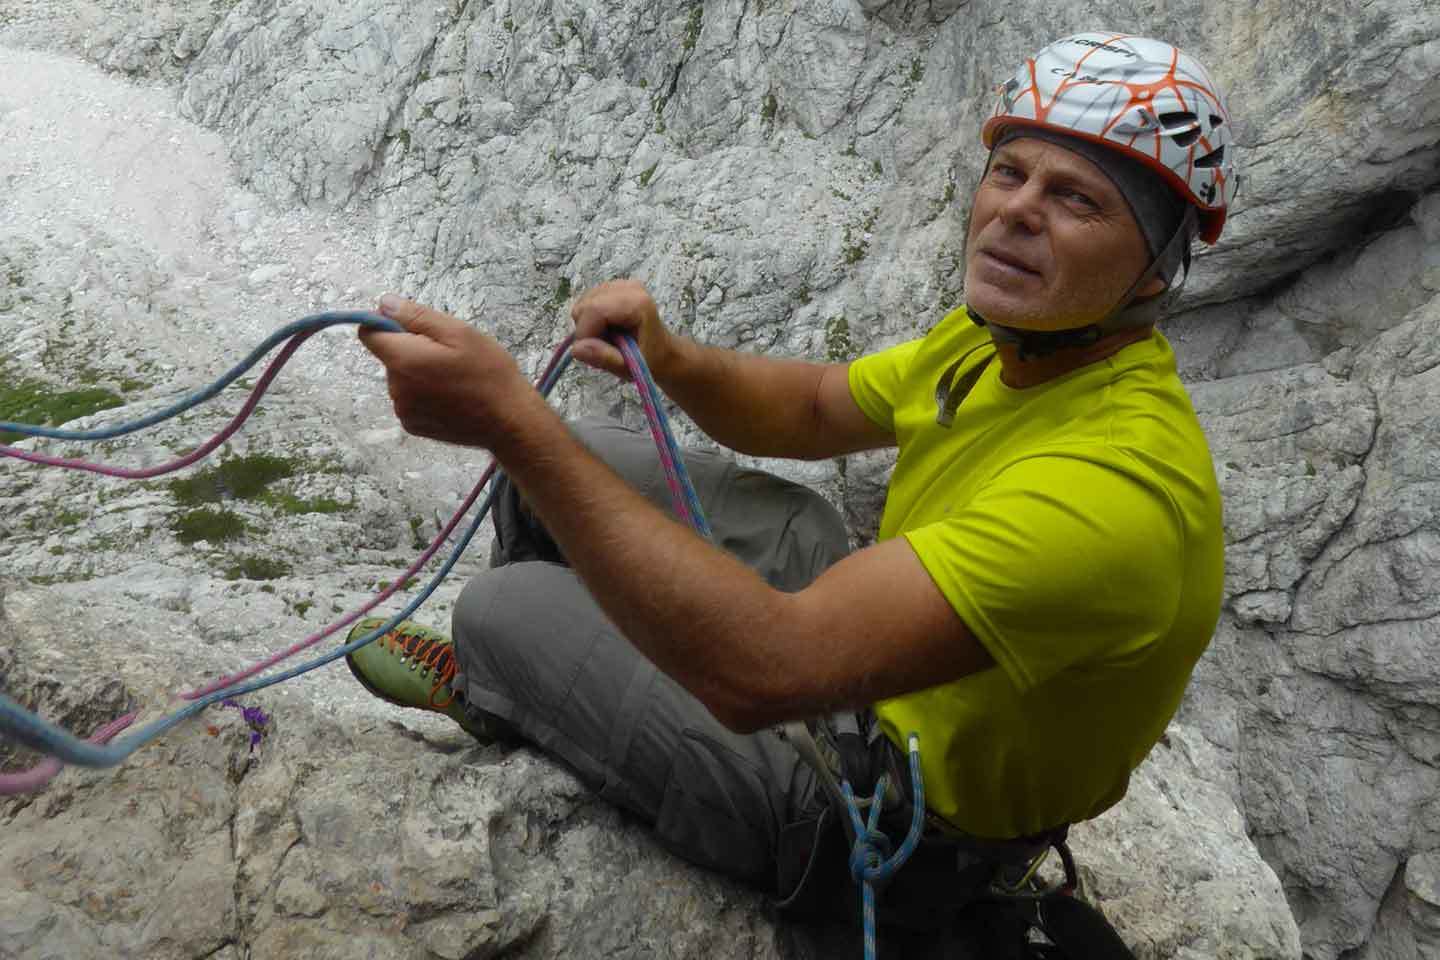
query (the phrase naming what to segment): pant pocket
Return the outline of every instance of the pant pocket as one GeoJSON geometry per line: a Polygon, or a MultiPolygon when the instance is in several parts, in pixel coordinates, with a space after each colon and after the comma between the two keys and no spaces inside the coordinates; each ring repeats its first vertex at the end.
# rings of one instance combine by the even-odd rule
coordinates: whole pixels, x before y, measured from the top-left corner
{"type": "Polygon", "coordinates": [[[686,730],[678,744],[656,822],[656,836],[671,852],[693,863],[735,878],[769,885],[773,883],[774,846],[779,827],[769,801],[769,791],[760,770],[742,756],[698,732],[686,730]]]}

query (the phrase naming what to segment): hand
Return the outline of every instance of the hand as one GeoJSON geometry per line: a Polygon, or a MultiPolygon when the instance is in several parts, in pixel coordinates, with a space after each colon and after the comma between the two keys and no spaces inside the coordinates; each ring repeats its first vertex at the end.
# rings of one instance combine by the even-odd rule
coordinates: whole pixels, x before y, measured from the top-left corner
{"type": "Polygon", "coordinates": [[[576,360],[629,381],[631,377],[620,350],[604,338],[608,329],[616,328],[634,336],[647,364],[657,378],[673,352],[673,336],[659,319],[657,305],[641,283],[627,279],[604,283],[584,293],[573,306],[571,312],[575,327],[575,340],[571,351],[576,360]]]}
{"type": "Polygon", "coordinates": [[[407,432],[436,440],[492,449],[507,431],[518,429],[518,416],[540,398],[520,372],[514,360],[497,341],[454,317],[393,295],[386,295],[380,302],[380,313],[402,325],[408,333],[400,334],[361,329],[359,336],[364,346],[385,365],[389,392],[398,419],[407,432]]]}

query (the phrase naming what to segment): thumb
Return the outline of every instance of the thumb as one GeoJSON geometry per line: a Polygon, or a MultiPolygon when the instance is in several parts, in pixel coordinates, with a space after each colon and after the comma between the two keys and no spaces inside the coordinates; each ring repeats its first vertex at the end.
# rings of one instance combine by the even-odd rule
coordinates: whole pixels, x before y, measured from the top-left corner
{"type": "Polygon", "coordinates": [[[379,301],[379,311],[382,315],[399,323],[407,332],[419,335],[438,342],[447,343],[453,339],[450,335],[457,326],[464,326],[459,321],[437,310],[392,294],[385,294],[379,301]]]}

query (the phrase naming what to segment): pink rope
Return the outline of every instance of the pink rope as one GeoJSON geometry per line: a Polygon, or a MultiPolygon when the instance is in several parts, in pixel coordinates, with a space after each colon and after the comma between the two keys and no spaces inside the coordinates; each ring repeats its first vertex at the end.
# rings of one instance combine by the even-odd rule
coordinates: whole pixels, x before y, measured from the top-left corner
{"type": "Polygon", "coordinates": [[[312,335],[313,331],[299,334],[291,338],[273,360],[253,389],[245,404],[220,433],[193,451],[178,459],[159,466],[147,468],[124,468],[92,463],[84,460],[59,458],[20,449],[10,446],[0,445],[0,455],[11,457],[42,465],[89,472],[127,479],[148,479],[180,470],[204,458],[232,436],[248,418],[280,370],[304,341],[312,335]]]}
{"type": "MultiPolygon", "coordinates": [[[[64,767],[60,760],[48,756],[35,766],[15,773],[0,773],[0,796],[37,791],[47,785],[64,767]]],[[[104,744],[130,725],[138,716],[138,712],[130,712],[103,725],[88,738],[91,743],[104,744]]]]}

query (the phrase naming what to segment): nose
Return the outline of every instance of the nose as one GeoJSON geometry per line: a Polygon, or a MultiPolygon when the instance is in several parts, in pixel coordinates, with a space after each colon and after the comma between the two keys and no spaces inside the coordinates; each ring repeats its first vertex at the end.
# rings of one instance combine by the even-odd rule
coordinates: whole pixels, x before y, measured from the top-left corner
{"type": "Polygon", "coordinates": [[[1041,232],[1043,225],[1044,208],[1042,203],[1044,192],[1041,184],[1036,181],[1040,178],[1032,177],[1017,188],[1010,191],[1006,194],[997,211],[998,218],[1008,227],[1017,227],[1033,234],[1041,232]]]}

